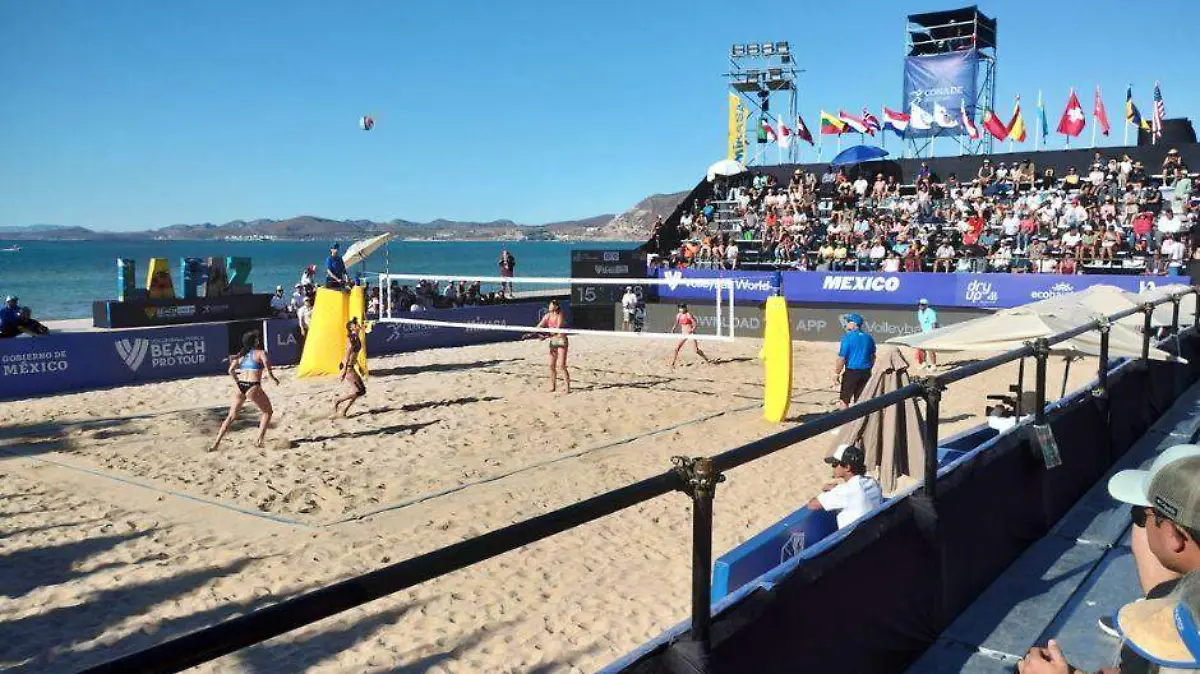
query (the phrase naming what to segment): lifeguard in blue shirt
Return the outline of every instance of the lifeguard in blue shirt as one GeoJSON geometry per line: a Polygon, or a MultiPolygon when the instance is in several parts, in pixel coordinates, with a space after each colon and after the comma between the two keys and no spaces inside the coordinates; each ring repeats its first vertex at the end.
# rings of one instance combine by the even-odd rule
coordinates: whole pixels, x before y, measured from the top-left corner
{"type": "MultiPolygon", "coordinates": [[[[938,328],[938,321],[937,312],[930,306],[927,299],[921,298],[918,305],[917,318],[918,322],[923,333],[932,331],[938,328]]],[[[936,368],[936,354],[932,351],[927,351],[919,348],[916,352],[917,362],[924,365],[926,369],[931,371],[936,368]]]]}
{"type": "Polygon", "coordinates": [[[326,260],[326,288],[335,289],[340,289],[349,287],[351,283],[347,273],[344,261],[341,256],[339,243],[334,242],[330,248],[330,253],[326,260]]]}

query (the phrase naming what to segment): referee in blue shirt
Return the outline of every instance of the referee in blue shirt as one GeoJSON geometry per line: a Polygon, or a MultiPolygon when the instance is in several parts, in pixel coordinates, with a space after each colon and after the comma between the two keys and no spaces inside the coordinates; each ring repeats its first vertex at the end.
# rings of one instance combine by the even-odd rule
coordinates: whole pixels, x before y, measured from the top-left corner
{"type": "Polygon", "coordinates": [[[834,373],[834,382],[840,384],[840,399],[842,410],[857,400],[870,377],[875,360],[876,346],[874,339],[862,329],[863,319],[860,314],[850,313],[843,318],[846,334],[841,341],[834,373]]]}

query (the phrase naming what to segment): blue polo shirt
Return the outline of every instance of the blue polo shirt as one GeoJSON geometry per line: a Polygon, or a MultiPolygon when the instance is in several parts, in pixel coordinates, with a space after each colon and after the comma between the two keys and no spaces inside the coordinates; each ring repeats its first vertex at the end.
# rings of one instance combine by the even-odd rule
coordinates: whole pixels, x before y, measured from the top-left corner
{"type": "Polygon", "coordinates": [[[20,316],[19,309],[4,305],[0,307],[0,331],[11,330],[15,330],[20,323],[20,316]]]}
{"type": "Polygon", "coordinates": [[[937,314],[935,310],[930,307],[925,309],[918,309],[917,313],[918,321],[923,332],[928,332],[934,329],[937,325],[937,314]]]}
{"type": "Polygon", "coordinates": [[[867,370],[872,369],[874,363],[876,347],[873,337],[859,329],[847,332],[841,341],[838,356],[846,360],[846,368],[850,370],[867,370]]]}
{"type": "Polygon", "coordinates": [[[346,274],[346,268],[343,258],[339,255],[331,255],[327,257],[326,264],[326,269],[339,279],[343,278],[346,274]]]}

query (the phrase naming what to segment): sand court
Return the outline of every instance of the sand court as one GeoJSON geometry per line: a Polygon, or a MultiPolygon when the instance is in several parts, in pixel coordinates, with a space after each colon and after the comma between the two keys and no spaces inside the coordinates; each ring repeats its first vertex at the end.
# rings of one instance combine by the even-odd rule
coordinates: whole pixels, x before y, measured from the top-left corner
{"type": "MultiPolygon", "coordinates": [[[[670,456],[713,454],[831,410],[837,398],[829,379],[835,345],[796,343],[795,396],[788,424],[776,426],[760,420],[761,371],[755,339],[705,347],[718,362],[707,366],[685,352],[678,370],[669,370],[671,343],[584,338],[571,341],[572,394],[549,393],[544,343],[520,342],[437,350],[372,359],[368,394],[345,419],[331,419],[333,380],[299,380],[280,367],[281,386],[267,385],[277,413],[263,449],[252,447],[258,413],[248,408],[218,453],[204,451],[224,416],[231,386],[227,377],[210,377],[7,403],[0,410],[0,563],[10,570],[0,597],[0,620],[18,640],[0,647],[0,666],[23,671],[71,671],[300,592],[455,542],[661,472],[670,466],[670,456]]],[[[447,672],[592,671],[688,615],[690,511],[688,498],[675,493],[212,662],[197,671],[447,672]]],[[[820,437],[731,472],[717,493],[714,552],[720,554],[802,504],[829,477],[820,437]]],[[[980,421],[986,393],[1000,393],[1015,377],[1015,364],[953,386],[943,400],[943,437],[980,421]]],[[[1072,367],[1073,384],[1091,378],[1092,363],[1072,367]]],[[[1051,359],[1050,389],[1057,394],[1062,361],[1051,359]]]]}

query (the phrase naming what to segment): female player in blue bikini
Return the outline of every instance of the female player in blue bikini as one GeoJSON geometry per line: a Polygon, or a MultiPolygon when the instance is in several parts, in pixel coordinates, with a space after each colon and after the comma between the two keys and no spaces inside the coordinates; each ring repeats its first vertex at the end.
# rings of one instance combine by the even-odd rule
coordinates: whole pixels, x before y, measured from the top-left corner
{"type": "Polygon", "coordinates": [[[236,389],[228,415],[221,426],[218,436],[209,451],[216,451],[219,445],[248,399],[260,409],[261,415],[258,438],[255,443],[255,447],[262,447],[265,435],[273,413],[272,405],[262,386],[263,371],[279,386],[279,381],[272,370],[258,330],[243,334],[241,351],[230,358],[228,373],[234,381],[236,389]]]}

